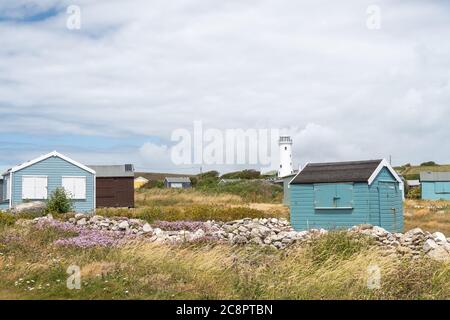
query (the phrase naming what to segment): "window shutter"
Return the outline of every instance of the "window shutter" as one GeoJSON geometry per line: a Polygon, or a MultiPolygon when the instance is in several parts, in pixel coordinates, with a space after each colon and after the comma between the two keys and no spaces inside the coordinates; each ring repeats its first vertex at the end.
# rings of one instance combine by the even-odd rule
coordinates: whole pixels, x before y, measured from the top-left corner
{"type": "Polygon", "coordinates": [[[330,185],[324,184],[316,184],[318,185],[314,185],[315,201],[315,206],[318,207],[332,207],[334,206],[333,201],[336,193],[335,192],[335,186],[331,184],[330,185]]]}
{"type": "Polygon", "coordinates": [[[75,197],[77,199],[86,199],[86,179],[84,178],[76,178],[74,179],[75,197]]]}
{"type": "Polygon", "coordinates": [[[336,193],[336,200],[337,198],[336,205],[338,207],[353,207],[353,185],[351,184],[337,184],[336,187],[337,192],[336,193]]]}
{"type": "Polygon", "coordinates": [[[47,181],[47,177],[28,177],[24,176],[22,179],[22,199],[27,200],[44,200],[48,198],[47,181]]]}
{"type": "Polygon", "coordinates": [[[86,178],[84,177],[63,177],[62,180],[62,185],[68,195],[73,199],[86,199],[86,178]]]}
{"type": "Polygon", "coordinates": [[[34,199],[35,189],[35,185],[34,178],[32,177],[23,177],[22,184],[22,199],[34,199]]]}
{"type": "Polygon", "coordinates": [[[35,180],[35,199],[47,199],[48,192],[47,187],[47,178],[45,177],[36,177],[35,180]]]}

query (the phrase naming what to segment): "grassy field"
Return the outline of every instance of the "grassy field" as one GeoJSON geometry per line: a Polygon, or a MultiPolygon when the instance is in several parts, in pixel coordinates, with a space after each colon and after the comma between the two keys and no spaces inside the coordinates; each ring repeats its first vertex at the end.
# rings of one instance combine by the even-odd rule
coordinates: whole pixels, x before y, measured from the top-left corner
{"type": "Polygon", "coordinates": [[[89,249],[63,248],[52,245],[55,239],[65,237],[64,233],[49,229],[39,230],[16,226],[0,230],[1,247],[0,264],[0,299],[226,299],[434,299],[450,297],[450,265],[425,259],[403,260],[383,255],[366,240],[352,238],[342,233],[331,233],[310,245],[294,247],[282,252],[255,246],[236,247],[208,244],[185,246],[177,246],[137,243],[115,248],[97,248],[89,249]],[[68,266],[78,265],[81,270],[81,290],[69,290],[66,286],[68,266]],[[377,266],[381,273],[381,287],[370,290],[367,285],[371,266],[377,266]]]}
{"type": "Polygon", "coordinates": [[[252,202],[245,198],[233,194],[204,192],[191,189],[186,190],[166,189],[143,189],[136,194],[136,209],[103,209],[97,210],[99,215],[110,216],[124,216],[143,219],[149,222],[153,222],[157,220],[177,221],[178,220],[193,220],[200,221],[213,220],[228,221],[235,220],[247,217],[251,218],[266,217],[289,217],[288,209],[280,204],[270,203],[258,203],[252,202]]]}
{"type": "Polygon", "coordinates": [[[405,230],[409,230],[415,227],[419,227],[426,231],[433,232],[440,231],[450,237],[450,201],[434,201],[412,200],[406,200],[404,207],[404,214],[405,230]]]}
{"type": "MultiPolygon", "coordinates": [[[[84,249],[73,247],[61,247],[54,244],[55,240],[71,236],[72,234],[48,227],[44,229],[14,224],[14,220],[0,219],[0,299],[450,299],[450,264],[424,258],[409,260],[387,255],[365,238],[355,238],[341,232],[332,232],[311,244],[293,246],[283,252],[251,245],[233,247],[228,245],[208,243],[189,245],[170,245],[135,242],[118,247],[84,249]],[[73,265],[81,267],[81,290],[69,290],[66,285],[68,267],[73,265]],[[369,289],[367,285],[373,266],[379,268],[381,276],[380,288],[369,289]]],[[[252,203],[245,198],[230,194],[208,194],[192,190],[170,190],[152,189],[136,194],[137,208],[132,210],[101,210],[100,215],[123,215],[144,218],[151,222],[158,220],[203,220],[208,219],[229,220],[250,216],[267,217],[271,216],[288,217],[288,210],[280,204],[268,203],[252,203]]],[[[405,224],[407,229],[418,227],[431,231],[442,231],[450,236],[450,202],[407,201],[405,205],[405,224]]]]}

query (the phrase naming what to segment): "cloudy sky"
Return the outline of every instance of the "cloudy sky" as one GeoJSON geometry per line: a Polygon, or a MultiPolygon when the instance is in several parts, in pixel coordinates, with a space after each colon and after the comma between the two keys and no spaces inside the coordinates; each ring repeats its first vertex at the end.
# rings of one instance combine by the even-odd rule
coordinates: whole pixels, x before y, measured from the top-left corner
{"type": "MultiPolygon", "coordinates": [[[[35,0],[0,0],[0,170],[56,149],[86,164],[133,162],[140,170],[182,172],[198,171],[198,166],[176,166],[170,159],[171,133],[178,128],[192,129],[194,121],[202,121],[205,128],[229,129],[238,128],[278,128],[293,136],[295,163],[392,157],[393,164],[416,163],[429,160],[450,164],[450,5],[444,1],[374,1],[220,0],[96,0],[35,0]],[[69,29],[67,7],[77,5],[81,11],[81,29],[69,29]],[[379,24],[373,24],[374,7],[379,10],[379,24]]],[[[235,168],[229,165],[219,169],[226,172],[235,168]]]]}

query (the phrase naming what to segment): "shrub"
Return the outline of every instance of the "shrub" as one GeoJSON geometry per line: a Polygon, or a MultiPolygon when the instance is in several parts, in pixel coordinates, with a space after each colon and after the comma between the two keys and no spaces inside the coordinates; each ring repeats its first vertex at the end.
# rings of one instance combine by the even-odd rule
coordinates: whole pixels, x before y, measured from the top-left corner
{"type": "Polygon", "coordinates": [[[259,179],[261,178],[261,174],[260,171],[252,170],[244,170],[242,171],[232,172],[222,175],[221,178],[226,179],[259,179]]]}
{"type": "Polygon", "coordinates": [[[0,226],[9,226],[14,224],[16,220],[16,219],[12,214],[8,213],[6,213],[0,212],[0,226]]]}
{"type": "Polygon", "coordinates": [[[406,196],[409,199],[420,199],[421,197],[421,189],[420,187],[416,187],[414,188],[410,188],[406,196]]]}
{"type": "Polygon", "coordinates": [[[421,163],[420,166],[437,166],[438,164],[433,161],[429,161],[427,162],[421,163]]]}
{"type": "Polygon", "coordinates": [[[197,175],[197,178],[200,180],[204,179],[213,178],[218,179],[219,175],[219,173],[220,172],[212,170],[214,171],[208,171],[204,173],[197,175]]]}
{"type": "Polygon", "coordinates": [[[223,184],[211,184],[203,185],[199,183],[197,188],[202,191],[212,193],[227,193],[237,195],[250,202],[274,202],[278,203],[281,202],[283,194],[283,187],[279,185],[269,183],[263,180],[242,180],[240,181],[223,184]]]}
{"type": "Polygon", "coordinates": [[[164,182],[160,180],[151,180],[140,188],[139,187],[139,191],[144,191],[145,189],[160,188],[164,188],[164,182]]]}
{"type": "Polygon", "coordinates": [[[73,209],[73,205],[72,201],[66,192],[63,188],[57,188],[57,189],[53,191],[47,203],[46,212],[47,213],[65,213],[69,212],[73,209]]]}

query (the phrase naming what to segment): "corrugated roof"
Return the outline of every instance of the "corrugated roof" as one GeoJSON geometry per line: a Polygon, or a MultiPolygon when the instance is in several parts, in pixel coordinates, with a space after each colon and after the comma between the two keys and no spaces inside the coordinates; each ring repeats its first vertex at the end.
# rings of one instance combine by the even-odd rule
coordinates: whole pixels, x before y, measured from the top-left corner
{"type": "Polygon", "coordinates": [[[165,180],[170,183],[191,183],[191,180],[187,177],[166,177],[165,180]]]}
{"type": "Polygon", "coordinates": [[[371,176],[383,160],[369,160],[367,161],[334,162],[332,163],[313,163],[307,164],[303,170],[295,177],[291,184],[316,183],[354,182],[367,182],[371,176]]]}
{"type": "Polygon", "coordinates": [[[132,165],[128,165],[126,164],[124,165],[95,165],[87,166],[96,171],[96,176],[101,178],[102,177],[134,177],[134,169],[132,165]]]}
{"type": "Polygon", "coordinates": [[[450,172],[420,172],[420,181],[450,181],[450,172]]]}

